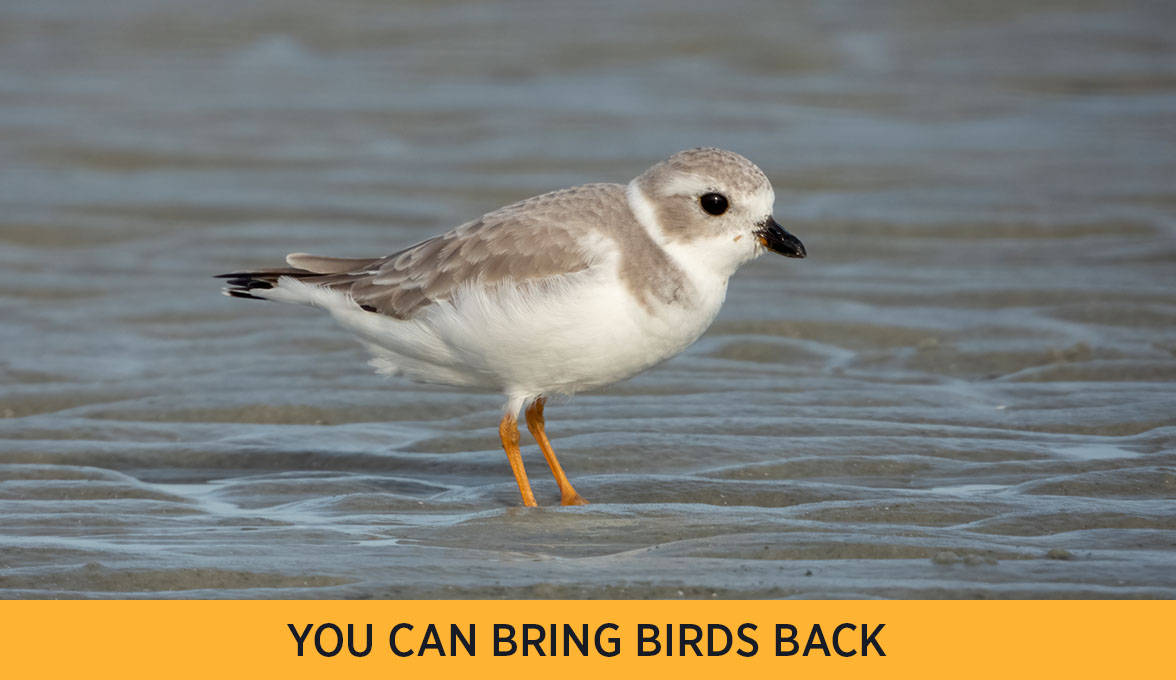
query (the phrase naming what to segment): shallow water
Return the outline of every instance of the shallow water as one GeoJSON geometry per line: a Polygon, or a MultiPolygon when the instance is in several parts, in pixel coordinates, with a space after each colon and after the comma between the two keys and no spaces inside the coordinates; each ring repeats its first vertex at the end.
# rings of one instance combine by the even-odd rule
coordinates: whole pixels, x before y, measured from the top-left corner
{"type": "Polygon", "coordinates": [[[0,4],[0,589],[2,597],[1176,597],[1176,15],[1169,2],[690,2],[671,5],[443,2],[74,1],[0,4]],[[210,275],[304,251],[353,256],[387,253],[513,200],[578,182],[624,181],[680,147],[731,147],[761,164],[777,188],[777,218],[807,244],[809,260],[761,259],[739,273],[716,326],[685,354],[633,380],[548,409],[549,434],[587,507],[565,509],[533,443],[523,450],[544,509],[523,509],[496,436],[499,398],[371,376],[361,348],[314,310],[225,299],[210,275]]]}

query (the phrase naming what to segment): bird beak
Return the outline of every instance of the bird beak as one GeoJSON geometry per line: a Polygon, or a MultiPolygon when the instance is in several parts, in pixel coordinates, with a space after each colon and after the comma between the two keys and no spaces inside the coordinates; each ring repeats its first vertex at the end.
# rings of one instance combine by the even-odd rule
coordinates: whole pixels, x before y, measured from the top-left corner
{"type": "Polygon", "coordinates": [[[754,234],[764,247],[783,256],[794,258],[804,258],[807,254],[806,249],[799,239],[787,231],[769,215],[754,234]]]}

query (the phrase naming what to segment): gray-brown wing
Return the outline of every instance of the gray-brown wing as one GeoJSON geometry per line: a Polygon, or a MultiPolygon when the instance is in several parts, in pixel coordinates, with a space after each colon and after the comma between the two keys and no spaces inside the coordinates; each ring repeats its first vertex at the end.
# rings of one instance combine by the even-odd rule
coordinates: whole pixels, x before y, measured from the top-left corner
{"type": "MultiPolygon", "coordinates": [[[[338,272],[344,265],[331,258],[316,258],[315,264],[327,275],[307,281],[345,291],[363,308],[405,320],[436,301],[448,299],[462,284],[491,285],[506,281],[522,282],[586,270],[594,260],[590,244],[600,242],[592,236],[607,232],[621,220],[631,220],[622,185],[592,184],[545,194],[498,210],[437,237],[425,241],[378,260],[356,260],[351,271],[338,272]]],[[[312,264],[310,260],[293,259],[291,265],[312,264]]]]}

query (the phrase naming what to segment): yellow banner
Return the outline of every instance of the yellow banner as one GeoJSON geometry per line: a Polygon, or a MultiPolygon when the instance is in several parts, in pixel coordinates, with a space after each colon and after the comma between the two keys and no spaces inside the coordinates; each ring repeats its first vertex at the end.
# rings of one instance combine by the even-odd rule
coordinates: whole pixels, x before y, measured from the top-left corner
{"type": "Polygon", "coordinates": [[[1176,606],[1169,602],[1065,601],[978,602],[974,601],[305,601],[13,601],[0,603],[0,638],[5,678],[87,677],[256,678],[413,677],[509,678],[601,675],[610,679],[672,673],[674,678],[763,677],[818,673],[820,677],[913,678],[933,675],[953,678],[1062,677],[1115,677],[1137,672],[1148,676],[1171,673],[1169,649],[1176,606]]]}

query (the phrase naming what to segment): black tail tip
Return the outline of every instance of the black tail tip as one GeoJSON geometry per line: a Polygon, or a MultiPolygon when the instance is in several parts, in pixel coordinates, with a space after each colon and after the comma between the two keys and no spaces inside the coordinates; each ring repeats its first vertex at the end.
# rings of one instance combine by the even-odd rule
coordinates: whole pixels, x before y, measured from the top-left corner
{"type": "Polygon", "coordinates": [[[225,289],[226,294],[232,297],[247,299],[264,300],[263,298],[252,295],[243,290],[237,289],[225,289]]]}

